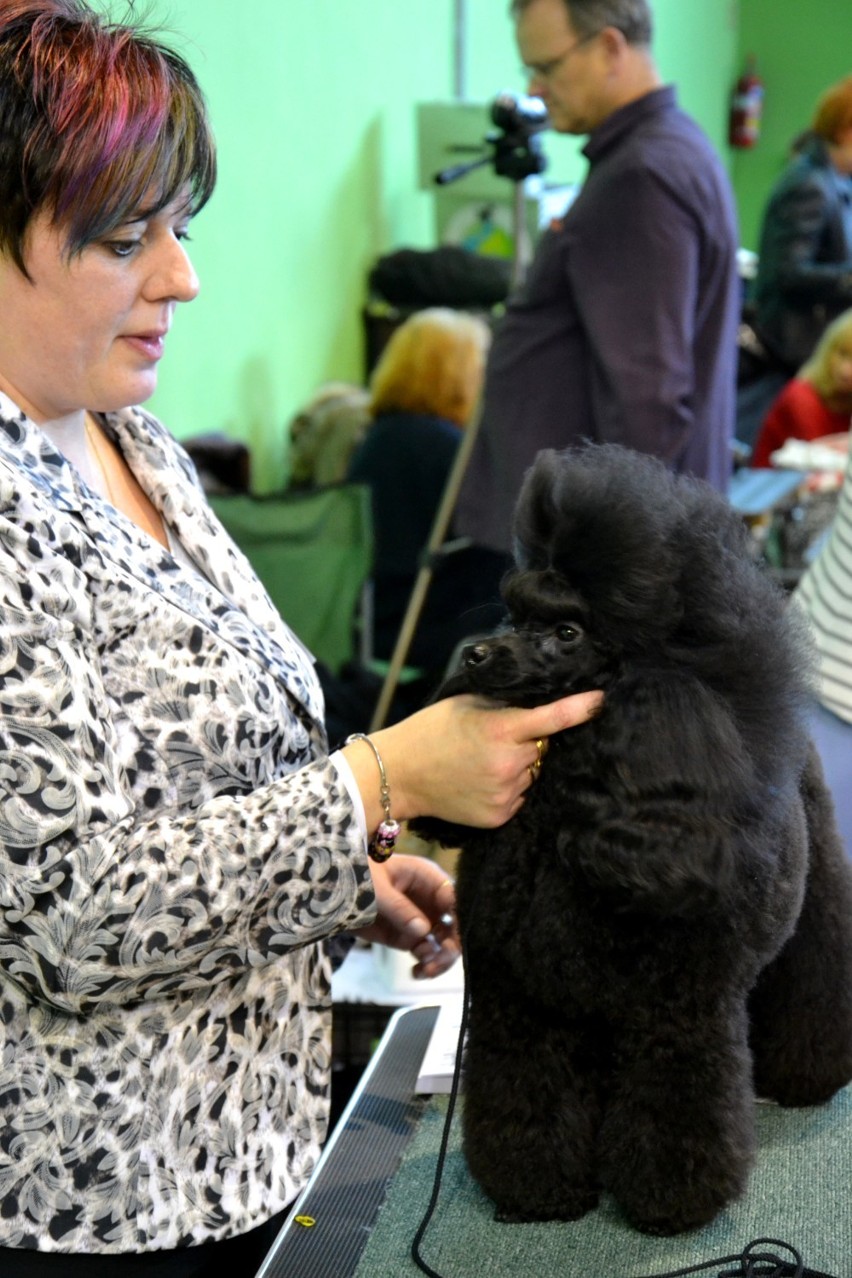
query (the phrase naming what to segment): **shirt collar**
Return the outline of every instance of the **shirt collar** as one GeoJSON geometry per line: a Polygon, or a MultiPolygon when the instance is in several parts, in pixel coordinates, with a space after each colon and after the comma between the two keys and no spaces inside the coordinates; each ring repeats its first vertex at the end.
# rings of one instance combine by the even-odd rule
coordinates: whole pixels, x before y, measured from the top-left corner
{"type": "Polygon", "coordinates": [[[590,135],[581,152],[590,162],[594,162],[606,150],[620,140],[624,134],[631,131],[641,120],[677,106],[675,86],[669,85],[653,89],[639,98],[617,109],[602,122],[590,135]]]}

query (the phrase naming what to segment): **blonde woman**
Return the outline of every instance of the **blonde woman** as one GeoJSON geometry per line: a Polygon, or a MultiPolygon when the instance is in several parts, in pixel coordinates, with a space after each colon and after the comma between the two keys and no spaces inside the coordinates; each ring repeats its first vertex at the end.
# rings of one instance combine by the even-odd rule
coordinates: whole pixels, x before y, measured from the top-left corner
{"type": "MultiPolygon", "coordinates": [[[[374,371],[370,385],[373,423],[350,464],[349,479],[371,486],[374,518],[375,654],[386,660],[392,653],[431,529],[464,429],[472,417],[481,386],[490,333],[486,322],[468,313],[439,307],[416,312],[393,334],[374,371]]],[[[486,612],[478,607],[476,573],[467,550],[450,556],[438,565],[409,655],[410,663],[440,674],[458,640],[494,622],[501,613],[496,600],[486,612]]]]}
{"type": "Polygon", "coordinates": [[[852,308],[840,314],[826,330],[810,359],[780,393],[770,407],[755,444],[752,460],[753,467],[770,467],[772,454],[781,447],[788,438],[811,440],[848,431],[852,412],[852,308]]]}

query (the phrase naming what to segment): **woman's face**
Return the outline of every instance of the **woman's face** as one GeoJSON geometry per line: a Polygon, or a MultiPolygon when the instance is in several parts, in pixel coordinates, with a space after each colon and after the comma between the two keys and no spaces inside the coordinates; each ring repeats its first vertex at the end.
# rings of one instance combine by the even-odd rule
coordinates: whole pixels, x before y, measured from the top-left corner
{"type": "Polygon", "coordinates": [[[39,424],[87,411],[111,411],[146,401],[156,388],[158,365],[177,302],[190,300],[198,294],[198,281],[184,247],[189,218],[187,199],[183,194],[159,212],[130,221],[68,259],[63,233],[44,214],[34,217],[26,235],[24,258],[31,279],[27,279],[11,259],[0,254],[0,387],[39,424]]]}

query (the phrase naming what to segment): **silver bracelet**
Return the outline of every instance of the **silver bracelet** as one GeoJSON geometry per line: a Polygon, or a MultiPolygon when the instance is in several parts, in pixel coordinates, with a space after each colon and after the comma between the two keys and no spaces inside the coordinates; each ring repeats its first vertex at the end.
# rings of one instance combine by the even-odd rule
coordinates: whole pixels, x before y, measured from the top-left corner
{"type": "Polygon", "coordinates": [[[380,799],[384,813],[384,817],[368,845],[368,856],[373,860],[380,863],[387,861],[393,853],[400,831],[400,823],[391,817],[390,792],[384,765],[379,751],[373,740],[365,733],[355,733],[346,738],[344,745],[348,745],[357,741],[363,741],[370,747],[376,760],[380,775],[380,799]]]}

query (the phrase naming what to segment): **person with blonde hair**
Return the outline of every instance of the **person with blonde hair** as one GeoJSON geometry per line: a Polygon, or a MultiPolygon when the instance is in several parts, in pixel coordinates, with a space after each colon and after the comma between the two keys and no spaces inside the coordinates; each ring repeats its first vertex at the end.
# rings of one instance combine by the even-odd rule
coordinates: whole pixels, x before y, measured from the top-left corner
{"type": "Polygon", "coordinates": [[[751,462],[752,467],[770,467],[772,454],[781,448],[786,440],[791,438],[809,441],[848,431],[852,414],[852,308],[835,319],[825,332],[812,356],[774,400],[765,418],[755,444],[751,462]]]}
{"type": "Polygon", "coordinates": [[[362,386],[351,383],[333,381],[322,384],[307,402],[291,419],[287,432],[287,464],[289,472],[289,486],[296,488],[313,488],[342,483],[353,453],[363,438],[370,421],[369,394],[362,386]]]}
{"type": "MultiPolygon", "coordinates": [[[[370,382],[370,405],[374,420],[351,462],[348,479],[371,486],[375,541],[374,562],[374,650],[377,657],[387,660],[392,654],[432,526],[454,462],[463,431],[473,416],[481,387],[490,331],[485,321],[469,313],[431,307],[413,314],[393,333],[374,370],[370,382]]],[[[483,611],[474,606],[475,584],[466,550],[447,556],[437,567],[409,654],[409,662],[430,672],[441,673],[458,640],[495,622],[502,612],[496,601],[483,611]]]]}
{"type": "Polygon", "coordinates": [[[490,340],[490,331],[485,321],[467,312],[435,307],[416,312],[393,332],[370,378],[370,405],[374,418],[393,413],[417,414],[449,421],[461,429],[470,421],[480,389],[485,356],[490,340]]]}

